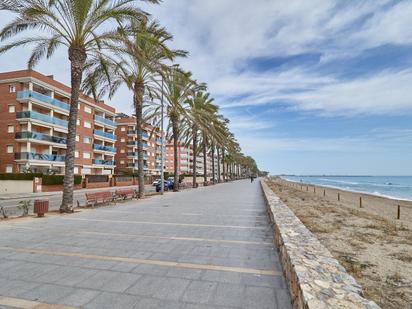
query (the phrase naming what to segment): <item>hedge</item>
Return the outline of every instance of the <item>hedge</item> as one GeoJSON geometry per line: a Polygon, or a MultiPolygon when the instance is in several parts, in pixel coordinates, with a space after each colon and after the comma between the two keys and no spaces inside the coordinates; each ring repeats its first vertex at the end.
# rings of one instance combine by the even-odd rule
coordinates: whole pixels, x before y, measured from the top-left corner
{"type": "Polygon", "coordinates": [[[40,173],[0,173],[0,180],[32,180],[36,177],[42,177],[42,174],[40,173]]]}
{"type": "MultiPolygon", "coordinates": [[[[43,175],[42,178],[42,185],[59,185],[63,184],[64,179],[64,175],[43,175]]],[[[81,184],[82,178],[82,176],[80,175],[74,175],[74,184],[76,185],[81,184]]]]}

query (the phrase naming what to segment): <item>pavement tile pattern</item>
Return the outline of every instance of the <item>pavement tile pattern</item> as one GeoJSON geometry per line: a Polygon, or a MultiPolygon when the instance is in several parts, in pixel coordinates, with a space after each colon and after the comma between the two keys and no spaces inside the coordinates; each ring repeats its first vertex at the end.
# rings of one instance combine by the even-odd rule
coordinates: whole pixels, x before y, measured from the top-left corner
{"type": "Polygon", "coordinates": [[[6,221],[0,223],[0,296],[36,302],[78,308],[118,309],[135,308],[254,308],[291,309],[290,299],[277,252],[273,245],[272,230],[268,222],[265,204],[258,181],[244,180],[158,196],[138,201],[134,200],[117,205],[82,211],[70,215],[52,216],[41,219],[6,221]]]}

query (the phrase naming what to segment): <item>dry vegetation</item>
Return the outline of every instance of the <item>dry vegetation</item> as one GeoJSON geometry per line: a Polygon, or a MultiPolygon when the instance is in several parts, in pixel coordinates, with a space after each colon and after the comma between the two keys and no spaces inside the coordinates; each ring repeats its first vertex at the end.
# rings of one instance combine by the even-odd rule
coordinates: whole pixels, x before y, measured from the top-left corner
{"type": "Polygon", "coordinates": [[[282,200],[317,237],[330,251],[333,255],[362,286],[366,297],[373,300],[385,309],[412,308],[412,231],[400,223],[388,220],[374,214],[351,208],[352,205],[347,205],[327,200],[321,197],[286,186],[274,180],[270,185],[272,189],[282,200]]]}

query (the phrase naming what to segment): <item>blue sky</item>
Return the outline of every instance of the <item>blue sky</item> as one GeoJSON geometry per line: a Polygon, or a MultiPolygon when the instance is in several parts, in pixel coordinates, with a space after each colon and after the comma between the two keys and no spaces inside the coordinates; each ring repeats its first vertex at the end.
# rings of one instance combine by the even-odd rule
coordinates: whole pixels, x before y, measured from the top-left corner
{"type": "MultiPolygon", "coordinates": [[[[412,175],[412,28],[410,24],[412,1],[341,1],[319,0],[306,1],[242,0],[165,0],[161,6],[142,5],[148,11],[175,35],[173,46],[190,51],[190,57],[179,61],[185,69],[192,71],[196,79],[209,83],[210,91],[224,114],[231,119],[231,127],[241,144],[243,151],[256,159],[260,168],[274,173],[327,174],[412,175]]],[[[69,69],[65,50],[60,50],[51,61],[43,61],[37,69],[64,82],[69,82],[69,69]]],[[[0,57],[0,71],[22,69],[26,64],[28,53],[22,49],[0,57]]],[[[119,111],[130,112],[131,94],[123,88],[111,102],[119,111]]],[[[9,17],[3,11],[0,15],[0,25],[5,22],[9,17]]]]}

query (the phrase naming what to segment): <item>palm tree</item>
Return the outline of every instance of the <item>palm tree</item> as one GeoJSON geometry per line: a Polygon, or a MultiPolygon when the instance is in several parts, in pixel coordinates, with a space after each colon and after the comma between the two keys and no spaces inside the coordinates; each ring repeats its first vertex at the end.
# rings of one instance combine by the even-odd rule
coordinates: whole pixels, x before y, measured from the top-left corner
{"type": "MultiPolygon", "coordinates": [[[[29,69],[33,68],[43,57],[49,58],[60,45],[67,48],[71,69],[71,94],[65,163],[65,171],[63,195],[60,212],[72,212],[73,205],[74,161],[76,125],[78,110],[79,93],[86,61],[89,55],[98,55],[106,44],[114,42],[117,36],[115,27],[122,24],[128,20],[146,18],[146,14],[136,7],[135,0],[120,0],[116,1],[100,0],[8,0],[2,2],[0,9],[16,13],[17,17],[0,31],[0,39],[4,40],[28,30],[37,30],[48,35],[42,36],[38,35],[19,39],[0,48],[0,54],[17,47],[31,45],[35,45],[28,62],[29,69]]],[[[147,0],[157,4],[160,0],[147,0]]]]}
{"type": "Polygon", "coordinates": [[[218,109],[216,105],[213,104],[213,100],[210,96],[210,94],[200,91],[191,96],[187,101],[188,106],[191,128],[193,148],[193,187],[196,188],[196,177],[197,159],[198,145],[198,135],[200,130],[202,135],[202,139],[204,167],[204,181],[206,184],[207,178],[207,142],[208,136],[213,134],[213,127],[209,125],[213,120],[216,113],[218,109]]]}
{"type": "Polygon", "coordinates": [[[199,85],[191,79],[191,73],[182,71],[178,66],[173,66],[166,73],[164,77],[164,84],[163,93],[165,100],[167,103],[167,115],[170,121],[169,124],[168,133],[169,140],[173,138],[174,160],[174,191],[178,191],[179,180],[178,157],[178,148],[181,136],[182,122],[189,117],[187,99],[197,91],[204,89],[204,85],[199,85]]]}
{"type": "Polygon", "coordinates": [[[165,65],[165,61],[171,61],[178,56],[185,56],[186,52],[178,50],[171,50],[165,45],[173,37],[155,22],[148,22],[148,20],[133,21],[129,30],[122,32],[120,40],[120,44],[110,46],[110,51],[116,55],[115,57],[99,57],[89,62],[87,70],[88,74],[84,84],[84,88],[96,97],[102,96],[108,92],[110,97],[117,91],[120,85],[125,84],[133,94],[133,106],[135,111],[136,121],[136,131],[139,185],[139,198],[144,197],[144,162],[142,134],[144,121],[143,117],[144,97],[153,98],[158,90],[158,84],[156,80],[169,68],[165,65]]]}

